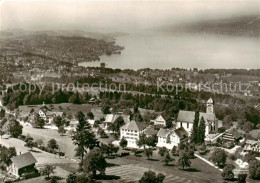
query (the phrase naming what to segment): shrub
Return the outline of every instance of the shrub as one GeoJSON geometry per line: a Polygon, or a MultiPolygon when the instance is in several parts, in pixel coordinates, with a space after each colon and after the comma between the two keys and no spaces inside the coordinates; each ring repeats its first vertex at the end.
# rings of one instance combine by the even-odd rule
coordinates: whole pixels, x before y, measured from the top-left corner
{"type": "Polygon", "coordinates": [[[235,154],[228,154],[228,156],[230,159],[235,161],[237,158],[235,154]]]}
{"type": "Polygon", "coordinates": [[[223,126],[223,127],[218,128],[218,132],[220,133],[224,133],[226,131],[226,127],[223,126]]]}
{"type": "Polygon", "coordinates": [[[238,174],[238,183],[246,183],[247,174],[238,174]]]}
{"type": "Polygon", "coordinates": [[[234,179],[234,175],[233,170],[235,167],[234,165],[230,164],[229,164],[225,166],[222,173],[222,177],[227,180],[233,180],[234,179]]]}

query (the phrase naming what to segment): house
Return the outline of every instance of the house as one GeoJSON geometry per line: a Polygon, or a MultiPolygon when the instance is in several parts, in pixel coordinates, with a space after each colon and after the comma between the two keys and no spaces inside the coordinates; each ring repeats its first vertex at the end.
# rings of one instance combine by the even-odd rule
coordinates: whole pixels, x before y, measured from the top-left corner
{"type": "Polygon", "coordinates": [[[37,114],[43,119],[46,121],[47,119],[47,114],[46,116],[47,112],[47,111],[51,111],[47,108],[49,107],[46,107],[43,103],[43,106],[42,106],[37,109],[36,108],[35,114],[37,114]]]}
{"type": "MultiPolygon", "coordinates": [[[[211,133],[216,133],[218,129],[218,120],[214,112],[213,104],[213,100],[210,98],[207,102],[207,106],[206,113],[204,112],[199,112],[199,121],[203,117],[205,121],[206,128],[205,130],[205,134],[206,136],[210,134],[211,133]]],[[[183,127],[188,133],[190,137],[193,127],[193,125],[195,117],[195,112],[193,111],[188,111],[180,110],[178,116],[176,123],[176,128],[178,128],[183,127]]]]}
{"type": "Polygon", "coordinates": [[[175,146],[178,146],[180,142],[182,142],[188,140],[188,134],[186,130],[182,127],[181,128],[175,129],[167,129],[161,128],[158,133],[157,136],[158,136],[158,140],[157,147],[166,147],[167,149],[171,149],[175,146]]]}
{"type": "Polygon", "coordinates": [[[60,116],[58,117],[63,117],[64,115],[64,113],[63,112],[55,111],[47,111],[45,115],[46,115],[46,123],[48,124],[52,124],[54,119],[54,118],[60,116]]]}
{"type": "Polygon", "coordinates": [[[156,136],[158,134],[158,130],[154,129],[154,127],[150,125],[148,126],[147,127],[145,130],[146,137],[156,136]]]}
{"type": "Polygon", "coordinates": [[[116,119],[120,116],[123,118],[125,123],[129,122],[130,120],[130,115],[118,114],[107,114],[105,118],[104,125],[104,129],[107,129],[110,124],[115,122],[116,119]]]}
{"type": "Polygon", "coordinates": [[[168,113],[164,112],[162,113],[158,116],[157,117],[154,121],[154,125],[159,125],[166,126],[167,122],[171,122],[172,124],[172,120],[173,121],[171,117],[168,113]]]}
{"type": "Polygon", "coordinates": [[[94,103],[95,105],[96,99],[92,97],[88,102],[88,103],[93,105],[94,103]]]}
{"type": "Polygon", "coordinates": [[[126,139],[128,143],[127,142],[127,147],[134,148],[138,148],[137,141],[139,140],[139,136],[142,134],[145,134],[145,130],[147,126],[147,125],[141,123],[133,120],[128,122],[120,128],[120,141],[123,137],[124,138],[126,139]]]}
{"type": "Polygon", "coordinates": [[[71,119],[70,121],[70,125],[67,127],[64,128],[67,130],[71,130],[76,131],[76,128],[79,122],[77,119],[71,119]]]}
{"type": "Polygon", "coordinates": [[[11,158],[11,162],[12,162],[10,166],[9,167],[9,173],[10,173],[18,177],[22,175],[24,173],[29,173],[37,171],[35,168],[35,164],[37,161],[31,153],[32,152],[28,152],[23,154],[22,154],[11,158]]]}
{"type": "Polygon", "coordinates": [[[89,119],[87,121],[91,126],[92,128],[94,126],[95,122],[95,120],[89,119]]]}
{"type": "Polygon", "coordinates": [[[247,139],[245,143],[244,150],[245,151],[249,151],[260,152],[260,140],[256,141],[257,140],[251,140],[247,139]]]}
{"type": "Polygon", "coordinates": [[[173,148],[172,147],[169,136],[170,135],[172,131],[171,129],[167,129],[161,128],[158,133],[157,135],[158,139],[157,147],[165,147],[169,149],[173,148]]]}

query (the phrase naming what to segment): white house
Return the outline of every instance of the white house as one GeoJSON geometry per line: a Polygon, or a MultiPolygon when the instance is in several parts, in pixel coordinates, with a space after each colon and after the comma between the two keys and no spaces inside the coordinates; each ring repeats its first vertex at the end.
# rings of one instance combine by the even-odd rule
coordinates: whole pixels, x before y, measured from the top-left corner
{"type": "Polygon", "coordinates": [[[167,121],[168,122],[172,122],[173,121],[170,115],[169,115],[165,112],[162,113],[158,116],[157,117],[154,121],[154,125],[159,125],[166,126],[167,121]]]}
{"type": "Polygon", "coordinates": [[[107,129],[109,125],[109,124],[114,123],[116,119],[120,116],[123,118],[125,123],[129,122],[130,120],[130,115],[118,114],[107,114],[105,118],[104,125],[104,129],[107,129]]]}
{"type": "Polygon", "coordinates": [[[53,123],[53,119],[58,116],[63,117],[64,113],[63,112],[55,111],[47,111],[45,115],[46,115],[46,123],[48,124],[52,124],[53,123]]]}
{"type": "MultiPolygon", "coordinates": [[[[204,112],[200,112],[199,115],[199,121],[203,117],[205,121],[206,128],[205,133],[206,136],[211,133],[216,133],[218,129],[218,119],[217,119],[215,114],[214,113],[213,104],[213,100],[210,98],[207,102],[207,108],[206,113],[204,112]]],[[[188,111],[180,110],[178,116],[176,123],[176,128],[178,128],[183,127],[188,133],[190,137],[193,127],[193,125],[195,117],[195,112],[193,111],[188,111]]]]}
{"type": "Polygon", "coordinates": [[[171,149],[175,146],[178,146],[180,142],[187,140],[188,140],[188,134],[182,126],[181,128],[175,129],[165,129],[161,128],[158,133],[157,136],[158,136],[158,140],[157,147],[166,147],[167,149],[171,149]]]}
{"type": "Polygon", "coordinates": [[[257,140],[248,140],[250,139],[246,140],[246,142],[244,148],[245,151],[249,151],[260,152],[260,140],[256,141],[257,140]]]}
{"type": "Polygon", "coordinates": [[[137,143],[137,142],[139,139],[140,134],[144,134],[147,125],[141,123],[133,120],[129,122],[128,122],[120,128],[120,141],[123,137],[124,138],[126,139],[128,143],[127,142],[127,147],[134,148],[138,148],[137,143]]]}

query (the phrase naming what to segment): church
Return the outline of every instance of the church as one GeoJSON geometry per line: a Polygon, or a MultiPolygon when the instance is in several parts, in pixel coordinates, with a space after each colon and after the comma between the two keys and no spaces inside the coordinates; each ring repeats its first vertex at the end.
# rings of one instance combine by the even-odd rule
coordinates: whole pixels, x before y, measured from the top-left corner
{"type": "MultiPolygon", "coordinates": [[[[192,134],[193,125],[195,117],[195,112],[193,111],[188,111],[180,110],[176,121],[176,127],[173,129],[167,129],[161,128],[158,133],[157,135],[158,139],[157,147],[161,148],[162,147],[166,147],[167,149],[171,149],[175,146],[178,146],[179,143],[183,141],[188,141],[188,137],[192,134]]],[[[216,133],[217,133],[218,129],[218,120],[215,115],[214,110],[213,100],[211,98],[207,101],[206,106],[206,112],[199,112],[199,122],[203,116],[206,126],[205,133],[206,138],[209,134],[216,133]]]]}
{"type": "MultiPolygon", "coordinates": [[[[210,134],[211,133],[216,133],[218,130],[218,120],[214,112],[214,106],[212,98],[211,98],[207,101],[206,106],[206,112],[199,112],[199,121],[203,117],[205,121],[206,128],[205,133],[206,136],[210,134]]],[[[195,112],[193,111],[188,111],[180,110],[176,122],[176,128],[180,128],[183,127],[187,132],[190,137],[193,127],[193,125],[195,117],[195,112]]]]}

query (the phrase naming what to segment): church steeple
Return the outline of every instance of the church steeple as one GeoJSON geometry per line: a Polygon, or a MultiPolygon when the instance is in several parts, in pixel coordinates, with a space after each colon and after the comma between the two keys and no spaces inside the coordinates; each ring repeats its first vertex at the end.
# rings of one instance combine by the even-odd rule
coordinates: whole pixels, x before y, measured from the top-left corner
{"type": "Polygon", "coordinates": [[[207,102],[206,107],[207,107],[206,112],[207,113],[214,113],[214,110],[213,101],[211,97],[207,102]]]}

